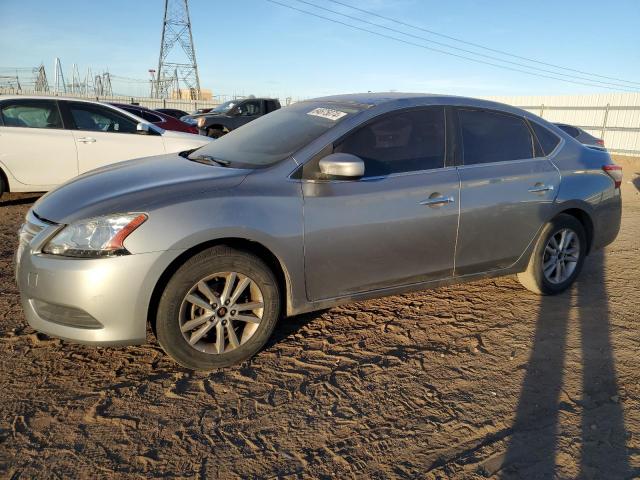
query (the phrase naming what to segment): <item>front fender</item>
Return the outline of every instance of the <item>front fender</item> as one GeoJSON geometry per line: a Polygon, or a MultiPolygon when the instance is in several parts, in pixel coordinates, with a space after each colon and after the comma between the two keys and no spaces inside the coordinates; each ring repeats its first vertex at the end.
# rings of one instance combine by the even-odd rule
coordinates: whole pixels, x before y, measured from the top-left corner
{"type": "MultiPolygon", "coordinates": [[[[154,251],[170,251],[183,252],[211,242],[240,239],[258,243],[271,252],[279,261],[291,285],[291,298],[294,303],[305,300],[302,200],[299,184],[285,179],[281,174],[273,175],[266,171],[249,175],[244,182],[230,190],[211,192],[170,204],[149,212],[149,219],[125,241],[125,245],[133,254],[154,251]]],[[[286,164],[284,169],[289,171],[292,165],[286,164]]]]}

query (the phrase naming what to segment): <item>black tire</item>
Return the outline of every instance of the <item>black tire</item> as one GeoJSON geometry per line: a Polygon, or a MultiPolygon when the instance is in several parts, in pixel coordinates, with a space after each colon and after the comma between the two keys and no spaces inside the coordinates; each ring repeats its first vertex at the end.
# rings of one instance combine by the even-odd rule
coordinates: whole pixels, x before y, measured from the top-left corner
{"type": "MultiPolygon", "coordinates": [[[[195,255],[179,268],[169,281],[161,297],[156,318],[156,333],[158,341],[167,354],[184,367],[195,370],[209,370],[229,366],[251,358],[264,346],[271,334],[279,318],[281,305],[279,288],[277,280],[270,268],[259,258],[249,253],[223,246],[215,246],[195,255]],[[198,350],[187,341],[181,330],[180,324],[183,313],[183,300],[195,285],[203,279],[218,272],[236,272],[251,279],[260,291],[263,301],[262,317],[254,332],[246,341],[233,349],[219,353],[208,353],[198,350]]],[[[242,322],[228,323],[232,325],[246,325],[242,322]]],[[[223,338],[228,338],[227,329],[223,338]]],[[[212,335],[218,336],[211,328],[212,335]]]]}
{"type": "Polygon", "coordinates": [[[207,136],[213,138],[219,138],[223,136],[226,132],[222,129],[215,128],[211,128],[207,130],[207,136]]]}
{"type": "Polygon", "coordinates": [[[5,182],[3,173],[0,169],[0,198],[2,197],[4,193],[8,190],[7,186],[5,182]]]}
{"type": "MultiPolygon", "coordinates": [[[[544,226],[539,236],[531,256],[526,270],[518,274],[518,278],[521,284],[530,291],[543,295],[554,295],[562,292],[571,286],[581,271],[587,251],[587,240],[584,227],[575,217],[565,214],[560,214],[544,226]],[[552,238],[564,229],[568,229],[576,234],[579,252],[572,272],[566,279],[556,282],[550,281],[545,275],[543,269],[545,262],[545,251],[548,244],[552,238]]],[[[548,255],[546,261],[550,261],[548,255]]]]}

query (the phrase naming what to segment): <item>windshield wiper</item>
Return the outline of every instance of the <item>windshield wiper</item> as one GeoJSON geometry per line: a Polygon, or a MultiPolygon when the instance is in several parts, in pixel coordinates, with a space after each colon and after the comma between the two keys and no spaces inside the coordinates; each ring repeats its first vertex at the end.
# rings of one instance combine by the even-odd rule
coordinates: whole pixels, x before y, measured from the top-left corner
{"type": "Polygon", "coordinates": [[[222,166],[224,167],[228,166],[232,162],[225,160],[217,159],[210,155],[203,154],[190,159],[197,162],[205,164],[222,166]]]}

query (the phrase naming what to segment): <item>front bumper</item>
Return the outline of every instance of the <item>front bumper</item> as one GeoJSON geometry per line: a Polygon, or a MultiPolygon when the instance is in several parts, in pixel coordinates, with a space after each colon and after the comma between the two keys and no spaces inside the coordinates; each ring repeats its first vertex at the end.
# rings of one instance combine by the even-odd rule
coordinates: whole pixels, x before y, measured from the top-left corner
{"type": "Polygon", "coordinates": [[[17,254],[16,274],[23,308],[28,322],[34,329],[53,336],[81,343],[104,345],[123,345],[144,343],[146,339],[147,312],[153,290],[164,269],[179,252],[158,252],[97,259],[80,259],[64,258],[38,253],[27,242],[21,242],[17,254]],[[98,323],[90,327],[54,321],[42,317],[38,308],[43,302],[61,310],[68,306],[70,312],[84,312],[98,323]]]}

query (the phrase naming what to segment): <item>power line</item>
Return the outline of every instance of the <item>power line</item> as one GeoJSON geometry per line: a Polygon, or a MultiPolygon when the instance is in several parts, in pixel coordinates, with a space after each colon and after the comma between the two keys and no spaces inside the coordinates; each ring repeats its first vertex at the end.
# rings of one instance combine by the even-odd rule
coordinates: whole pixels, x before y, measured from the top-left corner
{"type": "Polygon", "coordinates": [[[606,76],[585,71],[562,66],[522,56],[501,50],[489,47],[476,43],[467,41],[418,26],[407,23],[397,19],[378,14],[374,12],[350,5],[337,0],[327,0],[329,1],[367,14],[373,16],[434,35],[464,44],[515,58],[542,65],[573,72],[606,79],[619,81],[636,85],[640,85],[640,82],[627,80],[615,77],[606,76]]]}
{"type": "MultiPolygon", "coordinates": [[[[275,4],[312,16],[348,27],[354,29],[362,31],[384,38],[394,40],[398,42],[451,56],[478,63],[508,70],[527,74],[533,76],[551,79],[568,83],[608,89],[611,90],[619,90],[611,87],[561,78],[506,66],[473,58],[458,54],[438,49],[374,31],[321,15],[273,0],[265,0],[271,3],[275,4]]],[[[624,91],[635,92],[637,91],[628,86],[624,91]]]]}
{"type": "Polygon", "coordinates": [[[297,2],[305,4],[321,10],[345,17],[354,20],[377,27],[396,33],[424,41],[433,44],[496,61],[526,68],[528,69],[575,79],[583,80],[600,84],[607,86],[614,86],[628,89],[632,86],[598,80],[549,70],[517,62],[512,61],[462,48],[409,33],[356,17],[323,7],[314,3],[304,0],[296,0],[297,2]]]}

